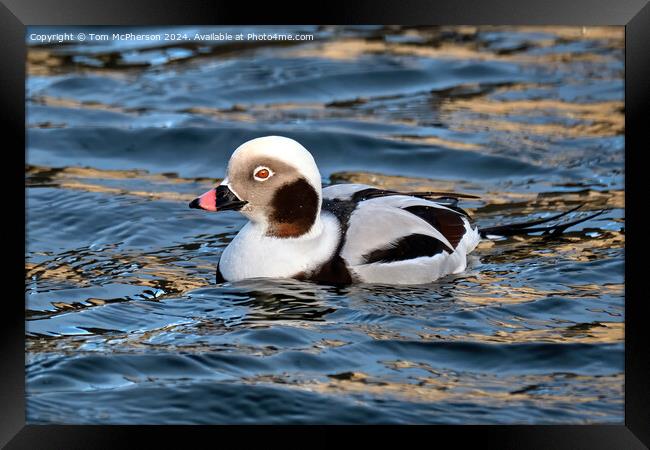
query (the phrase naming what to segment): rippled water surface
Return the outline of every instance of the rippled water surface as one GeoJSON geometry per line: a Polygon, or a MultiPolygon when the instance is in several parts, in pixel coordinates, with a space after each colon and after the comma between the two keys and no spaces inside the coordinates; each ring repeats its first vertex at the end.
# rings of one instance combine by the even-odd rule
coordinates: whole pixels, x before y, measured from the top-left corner
{"type": "MultiPolygon", "coordinates": [[[[255,41],[158,43],[125,41],[42,45],[31,41],[28,57],[26,195],[27,420],[37,423],[623,423],[624,249],[623,28],[381,27],[258,27],[254,30],[314,34],[312,42],[255,41]],[[205,214],[187,207],[189,201],[219,181],[231,152],[246,139],[275,133],[300,140],[315,156],[325,183],[359,182],[404,190],[453,190],[481,196],[462,204],[481,225],[543,217],[582,203],[585,212],[608,208],[608,212],[556,236],[529,236],[482,242],[464,273],[419,286],[358,285],[338,288],[288,280],[257,280],[216,285],[215,269],[221,252],[245,221],[237,213],[205,214]]],[[[236,29],[185,28],[172,31],[240,31],[236,29]]]]}

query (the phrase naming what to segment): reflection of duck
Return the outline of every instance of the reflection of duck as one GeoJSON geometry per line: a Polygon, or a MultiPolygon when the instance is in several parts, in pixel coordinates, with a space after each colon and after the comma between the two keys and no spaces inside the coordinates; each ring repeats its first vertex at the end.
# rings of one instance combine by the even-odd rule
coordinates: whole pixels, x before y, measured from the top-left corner
{"type": "Polygon", "coordinates": [[[486,228],[479,231],[465,212],[457,206],[458,199],[468,195],[430,192],[402,193],[356,184],[335,185],[322,189],[320,173],[311,154],[296,141],[284,137],[270,136],[251,140],[240,146],[231,156],[226,177],[221,184],[190,203],[190,207],[211,211],[238,210],[250,220],[223,252],[218,268],[218,281],[233,281],[257,277],[295,278],[335,284],[358,282],[396,284],[414,284],[430,282],[448,274],[462,272],[466,267],[466,255],[476,247],[482,236],[520,234],[538,231],[559,231],[596,215],[560,225],[537,228],[531,227],[567,214],[531,222],[486,228]]]}
{"type": "Polygon", "coordinates": [[[223,296],[224,292],[230,298],[230,302],[234,305],[247,307],[246,315],[242,317],[242,322],[290,321],[294,320],[307,321],[322,321],[327,314],[337,311],[326,299],[334,299],[341,289],[333,286],[314,286],[313,284],[297,280],[285,279],[280,280],[266,279],[251,279],[238,282],[220,289],[218,295],[223,296]]]}

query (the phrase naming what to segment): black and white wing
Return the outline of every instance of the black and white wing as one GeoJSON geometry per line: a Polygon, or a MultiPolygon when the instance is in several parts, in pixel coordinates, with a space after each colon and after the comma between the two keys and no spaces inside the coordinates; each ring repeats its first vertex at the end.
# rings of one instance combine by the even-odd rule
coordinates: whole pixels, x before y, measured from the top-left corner
{"type": "Polygon", "coordinates": [[[457,199],[449,194],[437,193],[402,193],[374,188],[364,185],[333,185],[323,190],[323,210],[335,214],[341,223],[342,239],[339,253],[352,275],[360,281],[372,283],[393,283],[412,284],[429,282],[448,274],[463,271],[466,266],[466,255],[478,244],[480,237],[477,230],[473,228],[469,216],[457,206],[457,199]]]}

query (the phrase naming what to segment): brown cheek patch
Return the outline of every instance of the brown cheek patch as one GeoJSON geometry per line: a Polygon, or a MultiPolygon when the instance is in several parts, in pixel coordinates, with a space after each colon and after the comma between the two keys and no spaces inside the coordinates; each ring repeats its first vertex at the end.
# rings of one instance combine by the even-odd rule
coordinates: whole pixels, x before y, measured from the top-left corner
{"type": "Polygon", "coordinates": [[[271,204],[270,225],[268,235],[282,238],[297,237],[302,235],[309,231],[316,219],[316,215],[318,211],[318,195],[315,190],[303,177],[296,181],[285,185],[278,189],[274,195],[271,204]]]}

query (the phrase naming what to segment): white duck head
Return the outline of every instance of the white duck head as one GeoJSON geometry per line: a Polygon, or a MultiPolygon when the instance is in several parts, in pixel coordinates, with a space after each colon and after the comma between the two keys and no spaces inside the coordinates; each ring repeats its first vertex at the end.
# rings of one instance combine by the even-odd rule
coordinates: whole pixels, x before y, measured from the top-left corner
{"type": "Polygon", "coordinates": [[[247,141],[236,149],[229,160],[226,177],[220,185],[192,201],[189,207],[212,211],[235,210],[240,211],[255,225],[261,227],[265,235],[280,238],[295,238],[310,233],[319,223],[322,193],[320,173],[310,152],[293,139],[279,136],[266,136],[247,141]]]}

